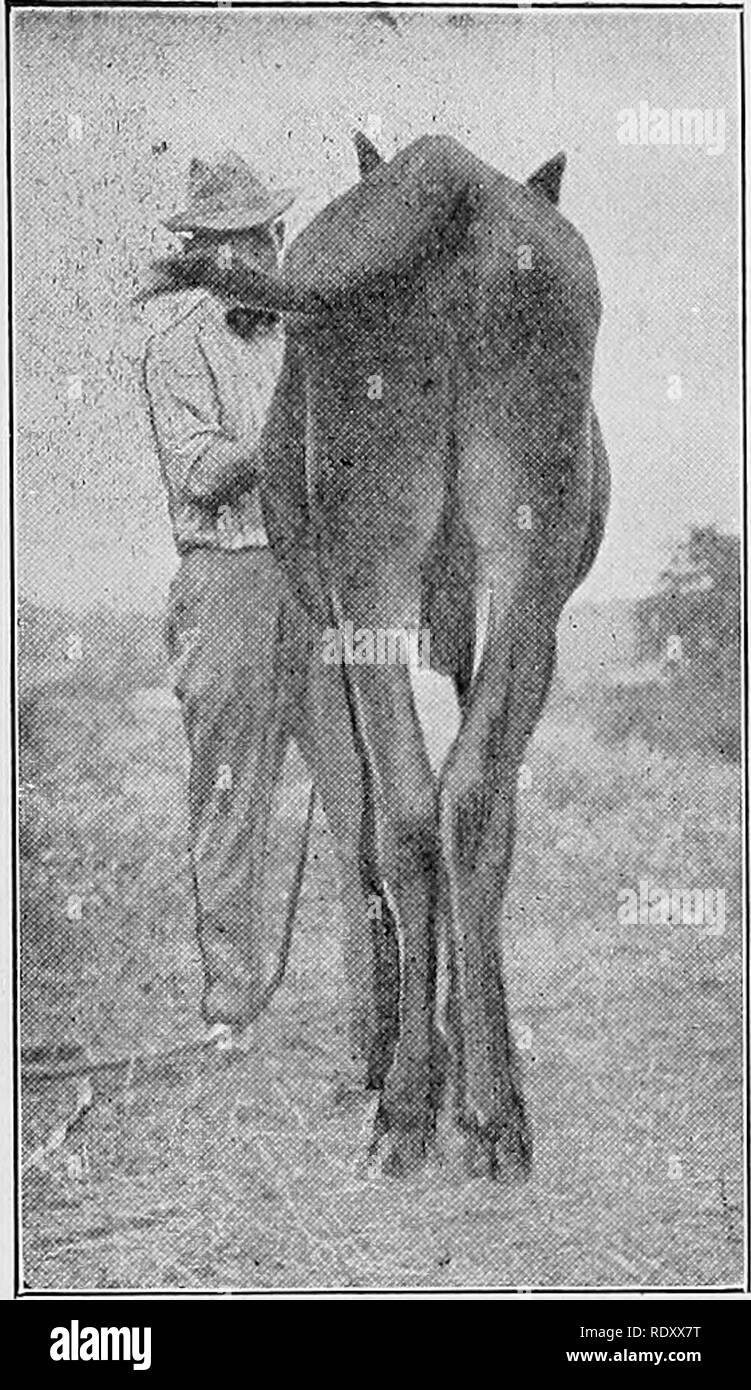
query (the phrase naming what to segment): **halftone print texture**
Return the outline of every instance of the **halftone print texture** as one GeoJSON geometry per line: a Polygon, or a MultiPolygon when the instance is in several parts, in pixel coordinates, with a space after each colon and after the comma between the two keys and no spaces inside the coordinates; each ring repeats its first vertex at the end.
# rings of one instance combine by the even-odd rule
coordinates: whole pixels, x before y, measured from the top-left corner
{"type": "Polygon", "coordinates": [[[22,1288],[30,1290],[692,1290],[742,1287],[744,1235],[739,244],[739,16],[732,11],[604,9],[562,13],[519,10],[216,9],[13,9],[11,28],[18,692],[22,1288]]]}

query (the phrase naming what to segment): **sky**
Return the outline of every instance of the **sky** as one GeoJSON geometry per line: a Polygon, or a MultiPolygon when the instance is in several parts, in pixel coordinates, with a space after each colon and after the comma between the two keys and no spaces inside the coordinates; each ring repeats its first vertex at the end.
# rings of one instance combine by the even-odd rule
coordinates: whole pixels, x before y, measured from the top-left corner
{"type": "Polygon", "coordinates": [[[132,297],[151,257],[172,245],[160,222],[183,203],[189,159],[231,146],[255,164],[269,182],[300,190],[287,224],[292,235],[357,176],[351,132],[367,127],[387,158],[424,132],[452,133],[485,160],[520,181],[560,149],[568,154],[560,208],[584,235],[596,261],[604,304],[593,391],[613,469],[613,499],[605,544],[578,598],[599,601],[630,598],[651,589],[673,546],[694,523],[738,531],[740,505],[738,16],[730,11],[701,12],[393,11],[389,17],[356,10],[249,10],[190,7],[180,10],[15,10],[12,36],[17,544],[20,593],[37,602],[67,608],[161,609],[176,564],[161,481],[147,423],[139,371],[145,340],[174,310],[168,305],[133,308],[132,297]],[[622,144],[623,111],[693,108],[725,115],[725,142],[715,153],[695,144],[622,144]]]}

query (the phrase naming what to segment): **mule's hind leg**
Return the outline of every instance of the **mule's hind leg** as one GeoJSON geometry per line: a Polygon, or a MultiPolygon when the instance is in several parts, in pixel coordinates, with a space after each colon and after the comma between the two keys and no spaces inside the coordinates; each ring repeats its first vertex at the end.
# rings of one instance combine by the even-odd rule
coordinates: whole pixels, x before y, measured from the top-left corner
{"type": "MultiPolygon", "coordinates": [[[[399,1032],[393,1057],[384,1081],[373,1146],[383,1151],[386,1169],[399,1173],[421,1161],[432,1126],[432,1026],[435,969],[432,936],[437,859],[436,790],[414,707],[407,665],[346,665],[348,693],[366,765],[365,820],[371,820],[385,911],[394,924],[398,942],[399,986],[399,1032]]],[[[399,594],[356,593],[351,585],[336,616],[342,624],[350,618],[356,627],[376,631],[393,626],[392,614],[401,612],[399,594]]]]}
{"type": "Polygon", "coordinates": [[[512,633],[496,624],[492,616],[479,680],[455,750],[442,779],[440,799],[440,827],[449,883],[452,975],[449,1019],[458,1055],[457,1116],[460,1126],[488,1147],[482,1164],[495,1165],[495,1146],[500,1145],[521,1169],[529,1167],[531,1144],[515,1069],[503,980],[499,931],[500,910],[513,850],[516,784],[525,743],[541,711],[552,673],[554,658],[554,625],[542,615],[525,624],[508,614],[512,633]]]}
{"type": "MultiPolygon", "coordinates": [[[[538,486],[534,508],[537,530],[519,526],[518,508],[524,505],[524,476],[504,459],[505,497],[492,519],[467,497],[467,515],[477,540],[480,563],[479,597],[491,594],[484,649],[459,736],[441,779],[439,803],[440,830],[448,878],[452,989],[449,1016],[458,1061],[457,1116],[459,1124],[474,1137],[471,1145],[485,1170],[494,1168],[502,1152],[522,1171],[530,1166],[531,1146],[515,1065],[505,997],[499,936],[500,911],[513,853],[517,780],[526,744],[540,716],[554,670],[556,625],[564,603],[581,577],[581,564],[591,527],[592,471],[584,455],[582,465],[570,476],[565,502],[547,503],[538,486]]],[[[493,465],[493,452],[483,450],[487,472],[493,465]]],[[[534,481],[525,490],[534,497],[534,481]]]]}

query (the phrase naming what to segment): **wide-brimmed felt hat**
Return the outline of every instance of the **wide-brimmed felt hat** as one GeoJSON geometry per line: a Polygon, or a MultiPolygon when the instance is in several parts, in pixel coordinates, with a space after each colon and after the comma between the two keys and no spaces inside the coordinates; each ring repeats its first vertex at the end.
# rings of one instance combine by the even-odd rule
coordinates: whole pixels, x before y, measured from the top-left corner
{"type": "Polygon", "coordinates": [[[295,199],[295,190],[287,188],[276,190],[266,188],[255,170],[235,152],[228,151],[211,160],[192,158],[189,171],[187,207],[164,221],[164,226],[173,231],[215,230],[219,232],[240,231],[269,223],[282,215],[295,199]]]}

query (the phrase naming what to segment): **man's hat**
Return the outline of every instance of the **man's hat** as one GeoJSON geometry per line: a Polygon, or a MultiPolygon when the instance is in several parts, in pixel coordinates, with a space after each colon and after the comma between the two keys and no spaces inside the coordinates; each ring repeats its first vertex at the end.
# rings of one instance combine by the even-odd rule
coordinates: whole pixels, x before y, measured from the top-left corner
{"type": "Polygon", "coordinates": [[[178,232],[203,229],[221,232],[240,231],[271,222],[281,215],[294,201],[295,193],[293,189],[268,190],[250,165],[234,152],[228,151],[211,162],[195,158],[190,162],[187,207],[164,221],[168,229],[178,232]]]}

